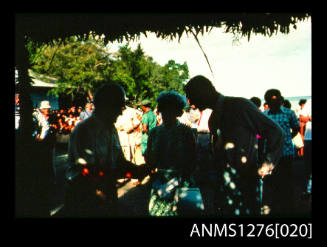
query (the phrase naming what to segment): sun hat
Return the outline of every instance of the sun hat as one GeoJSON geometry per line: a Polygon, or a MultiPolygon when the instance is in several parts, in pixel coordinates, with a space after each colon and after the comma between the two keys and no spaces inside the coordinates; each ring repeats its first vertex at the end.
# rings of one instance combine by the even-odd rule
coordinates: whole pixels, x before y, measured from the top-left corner
{"type": "Polygon", "coordinates": [[[148,99],[145,99],[139,103],[141,104],[139,105],[144,106],[150,106],[152,102],[148,99]]]}
{"type": "Polygon", "coordinates": [[[49,101],[41,101],[40,104],[40,109],[50,109],[51,108],[50,103],[49,101]]]}

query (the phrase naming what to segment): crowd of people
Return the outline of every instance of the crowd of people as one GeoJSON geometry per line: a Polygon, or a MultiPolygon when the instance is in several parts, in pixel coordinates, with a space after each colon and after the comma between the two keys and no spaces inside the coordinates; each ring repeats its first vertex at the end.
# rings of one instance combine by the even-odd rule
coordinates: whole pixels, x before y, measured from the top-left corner
{"type": "MultiPolygon", "coordinates": [[[[275,215],[291,215],[294,209],[292,184],[293,174],[292,164],[296,155],[307,155],[295,149],[292,139],[297,133],[301,134],[302,140],[308,142],[312,137],[305,139],[306,132],[311,131],[311,113],[303,108],[296,114],[290,107],[289,102],[285,101],[280,91],[276,89],[267,90],[264,96],[265,102],[262,110],[260,98],[254,97],[249,99],[225,96],[218,92],[209,80],[202,76],[197,76],[188,81],[184,89],[187,97],[187,103],[181,95],[174,91],[162,92],[157,99],[158,109],[152,109],[150,100],[144,100],[141,104],[141,110],[126,106],[124,90],[117,85],[109,84],[100,89],[95,96],[94,102],[87,103],[85,109],[72,107],[67,110],[55,110],[49,115],[50,103],[42,101],[36,115],[40,128],[37,138],[44,136],[41,128],[52,126],[55,132],[61,134],[70,134],[68,155],[70,169],[74,169],[83,157],[83,163],[94,163],[112,170],[123,169],[150,171],[152,179],[149,209],[149,214],[157,216],[177,215],[176,202],[159,195],[162,187],[176,177],[189,181],[189,185],[201,185],[199,174],[214,171],[214,184],[215,198],[213,207],[216,215],[249,215],[254,216],[262,214],[262,204],[269,208],[268,213],[275,215]],[[264,183],[265,193],[261,190],[264,183]],[[43,120],[49,124],[40,124],[43,120]],[[96,143],[103,143],[100,148],[96,143]]],[[[116,204],[117,200],[113,181],[109,181],[103,192],[111,195],[110,200],[112,205],[116,204]]],[[[312,182],[310,157],[307,161],[307,174],[308,184],[312,182]]],[[[140,182],[145,176],[136,177],[140,182]]],[[[120,177],[114,177],[115,182],[120,177]]]]}

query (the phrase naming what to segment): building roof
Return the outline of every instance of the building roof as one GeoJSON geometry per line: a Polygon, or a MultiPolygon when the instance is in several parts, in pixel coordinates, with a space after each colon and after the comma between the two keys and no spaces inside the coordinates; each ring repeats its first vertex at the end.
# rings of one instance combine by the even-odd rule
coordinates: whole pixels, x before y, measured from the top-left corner
{"type": "Polygon", "coordinates": [[[128,40],[140,37],[141,32],[145,34],[147,31],[154,32],[159,37],[164,39],[168,38],[172,39],[179,38],[185,33],[189,33],[193,31],[198,34],[209,31],[211,27],[218,27],[225,26],[227,32],[236,32],[249,37],[253,33],[260,33],[264,35],[271,35],[276,32],[289,33],[290,26],[295,27],[297,22],[310,17],[309,13],[150,13],[126,13],[124,14],[110,13],[20,13],[15,15],[16,35],[27,36],[35,41],[44,42],[48,42],[54,39],[63,38],[75,35],[83,35],[93,31],[98,34],[104,34],[107,41],[120,41],[124,39],[128,40]]]}
{"type": "MultiPolygon", "coordinates": [[[[57,81],[57,79],[47,76],[38,74],[29,69],[29,71],[28,69],[29,75],[32,81],[31,86],[34,87],[53,88],[57,87],[58,86],[55,82],[57,81]]],[[[18,84],[18,72],[19,71],[15,70],[15,84],[18,84]]]]}

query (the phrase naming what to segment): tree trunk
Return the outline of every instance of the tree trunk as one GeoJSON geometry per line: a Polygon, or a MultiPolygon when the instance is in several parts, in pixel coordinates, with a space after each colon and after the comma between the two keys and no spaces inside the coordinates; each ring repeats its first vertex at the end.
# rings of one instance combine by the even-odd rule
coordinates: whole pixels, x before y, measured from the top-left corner
{"type": "Polygon", "coordinates": [[[33,106],[30,94],[31,92],[31,80],[28,73],[29,63],[28,52],[26,48],[26,41],[22,35],[23,34],[16,34],[16,58],[15,65],[18,71],[18,84],[15,90],[19,93],[20,103],[20,119],[19,128],[15,133],[15,217],[49,217],[49,210],[46,198],[46,194],[43,189],[46,183],[44,182],[47,178],[42,171],[43,171],[47,164],[43,163],[39,158],[42,153],[37,147],[32,135],[34,129],[32,116],[33,110],[33,106]]]}
{"type": "Polygon", "coordinates": [[[88,96],[91,101],[93,101],[93,95],[90,89],[88,89],[88,96]]]}

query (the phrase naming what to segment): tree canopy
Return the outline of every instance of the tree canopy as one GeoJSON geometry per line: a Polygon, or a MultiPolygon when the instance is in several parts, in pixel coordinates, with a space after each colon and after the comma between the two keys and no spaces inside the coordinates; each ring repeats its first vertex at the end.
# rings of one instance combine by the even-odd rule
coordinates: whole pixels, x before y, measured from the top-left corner
{"type": "Polygon", "coordinates": [[[81,39],[77,36],[73,36],[65,39],[54,40],[49,44],[38,44],[29,40],[28,46],[30,62],[33,70],[38,73],[43,74],[57,78],[58,87],[52,89],[50,92],[57,95],[63,94],[72,96],[72,99],[88,96],[91,98],[98,87],[109,81],[120,84],[124,87],[130,104],[136,105],[146,98],[151,100],[154,104],[156,98],[162,90],[175,90],[183,94],[183,84],[189,77],[187,63],[179,64],[172,60],[168,61],[163,67],[155,62],[152,57],[146,55],[140,44],[133,52],[128,44],[119,48],[118,52],[111,54],[108,51],[107,46],[102,38],[98,36],[94,36],[90,33],[87,39],[81,39]]]}

